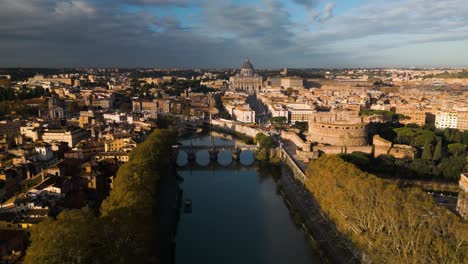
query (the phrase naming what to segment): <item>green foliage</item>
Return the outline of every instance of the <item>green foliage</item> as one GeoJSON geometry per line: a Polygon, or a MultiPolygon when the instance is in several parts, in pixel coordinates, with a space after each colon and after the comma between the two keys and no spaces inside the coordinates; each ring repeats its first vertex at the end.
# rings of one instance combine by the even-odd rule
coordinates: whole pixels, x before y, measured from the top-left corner
{"type": "Polygon", "coordinates": [[[133,150],[129,162],[119,168],[114,183],[114,187],[109,196],[101,205],[101,215],[97,217],[87,210],[77,210],[62,212],[56,220],[48,219],[39,224],[32,230],[31,239],[31,245],[26,254],[25,263],[158,263],[156,248],[159,227],[156,216],[158,184],[160,175],[168,172],[172,146],[175,142],[175,134],[168,130],[156,130],[142,143],[133,150]]]}
{"type": "Polygon", "coordinates": [[[22,87],[21,86],[19,90],[14,90],[13,88],[9,88],[1,87],[0,85],[0,101],[13,101],[18,100],[29,99],[38,97],[46,95],[46,90],[43,88],[39,86],[34,88],[22,87]]]}
{"type": "Polygon", "coordinates": [[[324,156],[315,161],[311,162],[306,173],[307,177],[306,186],[312,193],[319,203],[322,209],[335,224],[338,231],[349,237],[352,241],[368,258],[368,262],[377,263],[420,263],[422,259],[432,263],[465,263],[468,253],[462,245],[468,240],[468,225],[460,221],[458,217],[444,208],[437,206],[429,195],[417,188],[407,188],[403,189],[394,184],[390,184],[375,176],[364,172],[336,156],[324,156]]]}
{"type": "Polygon", "coordinates": [[[255,138],[254,141],[256,144],[259,144],[260,148],[264,149],[268,149],[268,150],[274,147],[275,145],[274,139],[270,136],[266,135],[262,133],[258,133],[255,138]]]}
{"type": "Polygon", "coordinates": [[[286,123],[287,122],[287,118],[282,116],[277,116],[279,117],[272,117],[270,120],[271,123],[274,124],[282,125],[286,123]]]}
{"type": "Polygon", "coordinates": [[[422,155],[422,159],[425,160],[432,160],[432,143],[431,145],[430,141],[426,141],[426,144],[425,142],[422,155]]]}
{"type": "Polygon", "coordinates": [[[450,73],[446,71],[443,73],[438,74],[434,75],[434,74],[425,75],[424,78],[444,78],[448,79],[453,78],[459,78],[463,79],[464,78],[468,78],[468,71],[464,70],[463,71],[456,73],[450,73]]]}
{"type": "Polygon", "coordinates": [[[233,120],[232,119],[231,115],[227,112],[225,111],[223,111],[219,113],[219,117],[223,119],[229,120],[233,120]]]}
{"type": "Polygon", "coordinates": [[[294,125],[295,128],[299,129],[301,133],[303,133],[307,131],[308,129],[308,122],[296,122],[294,125]]]}
{"type": "Polygon", "coordinates": [[[364,109],[359,112],[359,114],[362,116],[367,116],[378,115],[382,115],[390,117],[392,117],[396,114],[394,112],[383,110],[378,110],[364,109]]]}
{"type": "Polygon", "coordinates": [[[74,114],[79,112],[80,111],[80,107],[77,102],[78,101],[71,101],[69,102],[68,102],[67,106],[71,113],[75,113],[74,114]]]}
{"type": "Polygon", "coordinates": [[[465,130],[462,135],[462,143],[466,145],[468,145],[468,130],[465,130]]]}
{"type": "Polygon", "coordinates": [[[442,142],[440,139],[437,143],[433,156],[433,161],[440,161],[442,157],[442,142]]]}
{"type": "Polygon", "coordinates": [[[462,143],[463,141],[464,134],[462,134],[459,130],[455,129],[446,128],[443,132],[443,136],[444,136],[446,141],[449,142],[462,143]]]}
{"type": "Polygon", "coordinates": [[[272,150],[275,146],[275,142],[273,138],[270,136],[266,135],[262,133],[258,133],[254,139],[254,143],[258,144],[259,148],[256,154],[256,156],[257,160],[264,161],[268,161],[275,156],[272,150]]]}
{"type": "Polygon", "coordinates": [[[350,154],[339,154],[338,156],[343,159],[343,160],[354,164],[360,168],[368,168],[368,167],[370,164],[370,159],[368,155],[364,153],[360,152],[354,152],[350,154]]]}
{"type": "Polygon", "coordinates": [[[31,234],[31,244],[27,251],[25,259],[25,263],[47,264],[75,263],[104,263],[103,253],[106,249],[105,242],[102,232],[103,224],[88,208],[80,210],[75,210],[65,211],[58,216],[56,220],[49,218],[33,227],[31,234]]]}
{"type": "Polygon", "coordinates": [[[131,105],[128,103],[122,103],[119,109],[120,112],[126,113],[130,111],[131,109],[131,105]]]}
{"type": "Polygon", "coordinates": [[[455,156],[457,156],[465,151],[466,146],[464,144],[458,143],[448,144],[448,149],[449,153],[455,156]]]}
{"type": "Polygon", "coordinates": [[[405,144],[413,146],[422,147],[428,142],[432,143],[436,140],[436,136],[435,132],[428,130],[427,130],[420,128],[403,127],[401,128],[396,128],[393,130],[397,133],[395,140],[396,143],[405,144]]]}
{"type": "Polygon", "coordinates": [[[16,101],[0,101],[0,116],[7,115],[13,113],[17,113],[15,114],[23,116],[36,115],[37,113],[37,108],[30,107],[20,102],[16,101]]]}
{"type": "Polygon", "coordinates": [[[441,163],[437,166],[441,169],[442,175],[445,179],[446,179],[454,181],[458,181],[460,177],[460,175],[467,163],[466,159],[464,157],[452,156],[441,161],[441,163]]]}
{"type": "Polygon", "coordinates": [[[171,115],[167,115],[159,114],[156,120],[156,124],[158,128],[166,129],[170,127],[169,126],[173,125],[175,121],[175,118],[171,115]]]}

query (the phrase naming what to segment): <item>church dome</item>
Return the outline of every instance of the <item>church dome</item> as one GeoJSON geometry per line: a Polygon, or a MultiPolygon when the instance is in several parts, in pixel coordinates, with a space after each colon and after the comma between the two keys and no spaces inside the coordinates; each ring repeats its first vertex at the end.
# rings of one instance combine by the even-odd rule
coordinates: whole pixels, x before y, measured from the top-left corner
{"type": "Polygon", "coordinates": [[[254,68],[249,59],[247,58],[243,64],[242,67],[242,69],[248,69],[253,70],[254,68]]]}

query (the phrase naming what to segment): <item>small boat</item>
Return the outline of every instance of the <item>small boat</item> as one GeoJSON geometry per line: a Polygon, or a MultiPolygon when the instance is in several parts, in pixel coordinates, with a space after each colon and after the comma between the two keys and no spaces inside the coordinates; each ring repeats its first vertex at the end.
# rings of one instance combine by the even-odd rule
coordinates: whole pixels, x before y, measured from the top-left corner
{"type": "Polygon", "coordinates": [[[203,132],[203,128],[197,128],[196,131],[196,133],[202,133],[203,132]]]}
{"type": "Polygon", "coordinates": [[[185,199],[184,202],[184,212],[187,213],[191,213],[192,211],[192,200],[190,199],[185,199]]]}

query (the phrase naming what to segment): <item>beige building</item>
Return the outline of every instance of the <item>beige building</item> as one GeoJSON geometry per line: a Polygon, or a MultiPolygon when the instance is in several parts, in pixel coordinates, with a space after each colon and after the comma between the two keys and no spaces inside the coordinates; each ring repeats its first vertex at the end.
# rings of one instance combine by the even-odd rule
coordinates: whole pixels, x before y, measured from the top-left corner
{"type": "Polygon", "coordinates": [[[282,78],[281,79],[281,85],[282,87],[288,89],[286,88],[300,89],[304,88],[304,82],[302,78],[298,77],[284,77],[282,78]]]}
{"type": "Polygon", "coordinates": [[[50,143],[54,141],[59,142],[66,142],[70,148],[74,147],[77,143],[84,139],[88,138],[88,131],[84,130],[80,128],[72,127],[64,129],[53,129],[44,131],[42,135],[42,140],[45,142],[50,143]]]}
{"type": "Polygon", "coordinates": [[[351,111],[334,110],[330,112],[316,112],[312,114],[309,120],[309,130],[308,137],[309,141],[336,146],[362,146],[367,144],[367,123],[359,116],[357,112],[351,111]]]}
{"type": "Polygon", "coordinates": [[[288,122],[292,123],[301,122],[308,122],[311,116],[311,115],[316,111],[309,106],[310,105],[304,104],[289,104],[287,105],[288,113],[288,122]]]}
{"type": "Polygon", "coordinates": [[[457,129],[462,130],[468,130],[468,111],[460,111],[458,112],[457,121],[457,129]]]}
{"type": "Polygon", "coordinates": [[[254,68],[249,59],[246,59],[239,73],[234,76],[230,77],[230,88],[238,90],[251,91],[257,91],[261,89],[263,82],[263,78],[255,73],[254,68]]]}
{"type": "Polygon", "coordinates": [[[239,122],[246,123],[255,123],[255,111],[254,111],[247,105],[237,105],[232,111],[232,115],[235,120],[239,122]]]}
{"type": "Polygon", "coordinates": [[[436,115],[435,122],[435,127],[441,129],[450,128],[454,129],[457,128],[458,118],[458,113],[455,111],[438,111],[436,115]]]}

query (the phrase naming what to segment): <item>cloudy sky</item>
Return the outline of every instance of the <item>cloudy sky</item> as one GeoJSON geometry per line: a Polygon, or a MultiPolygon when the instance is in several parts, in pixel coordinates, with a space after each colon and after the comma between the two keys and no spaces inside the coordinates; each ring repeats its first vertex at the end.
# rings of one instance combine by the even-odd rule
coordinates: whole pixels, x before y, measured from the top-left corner
{"type": "Polygon", "coordinates": [[[257,68],[303,67],[343,67],[438,66],[463,67],[468,66],[468,0],[462,0],[126,0],[0,0],[0,67],[223,67],[235,67],[241,64],[245,57],[249,57],[257,68]]]}

